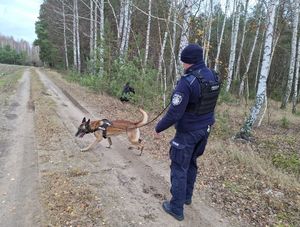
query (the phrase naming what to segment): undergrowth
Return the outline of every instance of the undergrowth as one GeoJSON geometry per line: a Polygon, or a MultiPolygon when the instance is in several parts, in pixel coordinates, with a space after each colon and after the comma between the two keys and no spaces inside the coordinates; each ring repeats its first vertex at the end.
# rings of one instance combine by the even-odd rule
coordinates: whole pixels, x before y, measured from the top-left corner
{"type": "MultiPolygon", "coordinates": [[[[146,68],[143,70],[140,68],[135,60],[127,61],[123,63],[117,60],[115,60],[112,65],[109,74],[105,72],[101,75],[83,74],[79,74],[75,72],[70,72],[67,78],[70,81],[75,81],[84,86],[88,87],[93,90],[97,92],[104,92],[109,95],[119,98],[121,96],[124,85],[129,82],[131,86],[135,89],[135,94],[130,97],[130,102],[136,105],[140,106],[144,106],[149,109],[153,109],[158,106],[162,106],[162,101],[160,83],[157,79],[157,70],[150,68],[146,68]]],[[[166,94],[170,93],[170,88],[168,88],[169,92],[166,94]]]]}

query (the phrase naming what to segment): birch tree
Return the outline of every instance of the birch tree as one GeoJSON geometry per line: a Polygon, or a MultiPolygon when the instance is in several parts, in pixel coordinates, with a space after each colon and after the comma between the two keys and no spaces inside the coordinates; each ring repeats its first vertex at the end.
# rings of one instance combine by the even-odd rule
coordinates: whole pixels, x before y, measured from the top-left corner
{"type": "Polygon", "coordinates": [[[268,77],[270,69],[271,61],[272,46],[274,33],[274,24],[277,4],[278,0],[269,0],[267,7],[267,16],[268,20],[266,32],[266,36],[264,44],[264,49],[263,60],[260,75],[257,93],[256,94],[255,104],[252,108],[251,112],[237,136],[243,138],[248,139],[251,134],[252,128],[257,119],[257,117],[260,112],[262,107],[265,102],[266,98],[266,91],[267,87],[266,84],[268,77]]]}
{"type": "Polygon", "coordinates": [[[212,27],[213,10],[213,2],[214,1],[210,0],[210,5],[208,26],[207,37],[208,37],[206,42],[204,50],[205,56],[205,63],[207,66],[208,60],[208,56],[210,48],[211,33],[212,27]]]}
{"type": "Polygon", "coordinates": [[[217,48],[217,54],[215,60],[215,64],[214,69],[217,73],[219,70],[220,60],[219,60],[221,49],[223,38],[224,32],[226,21],[226,17],[229,6],[229,0],[226,0],[225,10],[224,14],[224,18],[221,31],[220,37],[217,48]]]}
{"type": "Polygon", "coordinates": [[[119,29],[117,35],[119,46],[121,45],[121,40],[123,28],[124,21],[125,11],[124,12],[125,6],[124,8],[125,4],[125,1],[128,1],[126,0],[120,0],[120,7],[119,22],[119,27],[118,25],[119,29]]]}
{"type": "Polygon", "coordinates": [[[246,67],[246,69],[242,77],[241,76],[241,81],[239,89],[239,97],[241,97],[243,95],[245,80],[248,76],[248,74],[250,67],[250,63],[251,65],[253,55],[256,48],[256,45],[259,34],[261,21],[261,16],[260,18],[257,27],[256,33],[255,36],[253,43],[252,48],[249,55],[248,61],[246,67]]]}
{"type": "Polygon", "coordinates": [[[288,76],[287,81],[285,92],[283,96],[281,107],[283,109],[285,109],[289,99],[291,93],[293,80],[295,71],[296,54],[297,42],[298,23],[299,19],[299,0],[295,0],[292,2],[293,16],[294,20],[293,21],[293,30],[291,48],[291,52],[290,63],[289,72],[288,76]]]}
{"type": "MultiPolygon", "coordinates": [[[[162,66],[164,55],[166,45],[167,41],[168,33],[169,33],[167,27],[168,29],[168,25],[167,24],[166,29],[164,33],[163,41],[159,43],[161,43],[160,55],[158,65],[158,77],[162,72],[162,66]]],[[[167,20],[166,23],[168,24],[170,20],[172,9],[171,7],[170,7],[167,20]]],[[[159,27],[160,29],[160,26],[159,27]]]]}
{"type": "Polygon", "coordinates": [[[299,94],[298,93],[299,74],[300,66],[300,38],[298,38],[298,45],[297,52],[298,50],[297,56],[296,69],[294,80],[294,88],[292,102],[292,113],[294,113],[295,114],[296,112],[297,98],[299,94]]]}
{"type": "MultiPolygon", "coordinates": [[[[178,63],[181,62],[180,57],[180,55],[185,46],[188,45],[189,29],[189,25],[191,16],[191,12],[192,0],[186,0],[183,11],[183,20],[181,33],[180,38],[179,47],[178,58],[178,63]]],[[[177,79],[182,75],[183,71],[181,64],[177,64],[177,79]]]]}
{"type": "Polygon", "coordinates": [[[94,15],[94,32],[93,30],[94,34],[94,41],[93,39],[94,45],[94,59],[96,59],[97,55],[97,50],[98,34],[98,6],[97,2],[95,2],[94,15]]]}
{"type": "Polygon", "coordinates": [[[94,10],[94,0],[90,0],[90,59],[92,59],[94,54],[94,16],[93,18],[94,12],[93,12],[94,10]]]}
{"type": "Polygon", "coordinates": [[[99,27],[99,61],[100,66],[99,69],[99,75],[101,75],[103,74],[104,56],[103,57],[104,53],[104,0],[99,0],[99,12],[100,16],[99,27]]]}
{"type": "Polygon", "coordinates": [[[73,0],[73,64],[75,69],[78,70],[78,66],[77,53],[77,48],[76,37],[77,39],[76,34],[77,29],[76,27],[77,23],[76,25],[76,6],[77,0],[73,0]]]}
{"type": "MultiPolygon", "coordinates": [[[[173,0],[175,1],[172,1],[172,5],[171,5],[173,13],[173,25],[172,31],[173,33],[171,42],[170,40],[171,50],[171,56],[169,70],[169,77],[172,78],[173,78],[172,74],[173,72],[173,68],[174,64],[177,65],[177,63],[175,53],[176,42],[177,24],[177,12],[176,8],[177,4],[177,0],[173,0]]],[[[175,67],[175,75],[177,75],[177,67],[175,67]]]]}
{"type": "MultiPolygon", "coordinates": [[[[263,51],[264,42],[261,42],[261,44],[259,50],[259,54],[257,62],[256,74],[255,75],[255,80],[254,84],[255,90],[257,89],[258,79],[259,74],[260,70],[260,64],[263,51]]],[[[262,41],[264,38],[265,34],[265,30],[264,28],[262,36],[262,41]]]]}
{"type": "Polygon", "coordinates": [[[68,52],[67,44],[66,29],[66,25],[65,8],[65,1],[63,0],[61,1],[62,5],[62,9],[63,23],[63,31],[64,47],[65,62],[65,66],[67,70],[69,69],[68,52]]]}
{"type": "Polygon", "coordinates": [[[245,39],[246,29],[248,19],[247,14],[248,10],[248,6],[249,0],[246,0],[244,14],[244,23],[242,33],[242,37],[239,51],[236,67],[235,74],[235,78],[239,80],[240,76],[239,73],[240,75],[240,69],[241,59],[243,51],[244,43],[245,39]]]}
{"type": "Polygon", "coordinates": [[[149,0],[148,3],[148,19],[147,28],[146,41],[145,54],[144,67],[147,64],[149,49],[150,32],[151,24],[151,10],[152,0],[149,0]]]}
{"type": "MultiPolygon", "coordinates": [[[[123,20],[124,20],[121,24],[123,23],[123,26],[119,28],[122,30],[121,38],[120,51],[120,57],[123,58],[126,52],[128,47],[129,37],[131,26],[131,0],[125,0],[124,4],[124,8],[123,10],[124,16],[122,16],[123,20]]],[[[121,20],[121,17],[120,18],[121,20]]]]}
{"type": "Polygon", "coordinates": [[[75,13],[76,15],[76,43],[77,47],[76,45],[77,51],[77,69],[79,73],[81,70],[81,63],[80,46],[80,38],[79,27],[79,23],[78,6],[78,2],[77,0],[75,1],[76,5],[75,13]]]}
{"type": "Polygon", "coordinates": [[[127,18],[128,22],[128,26],[126,30],[125,44],[124,53],[127,53],[129,45],[130,36],[131,30],[131,24],[132,20],[131,19],[133,10],[132,5],[132,0],[129,0],[129,9],[128,20],[127,18]]]}
{"type": "Polygon", "coordinates": [[[231,86],[232,79],[234,70],[234,66],[236,53],[236,49],[238,34],[240,18],[240,9],[241,3],[240,5],[240,0],[237,0],[236,11],[235,13],[232,31],[231,44],[230,55],[229,62],[227,79],[226,90],[228,92],[231,86]]]}

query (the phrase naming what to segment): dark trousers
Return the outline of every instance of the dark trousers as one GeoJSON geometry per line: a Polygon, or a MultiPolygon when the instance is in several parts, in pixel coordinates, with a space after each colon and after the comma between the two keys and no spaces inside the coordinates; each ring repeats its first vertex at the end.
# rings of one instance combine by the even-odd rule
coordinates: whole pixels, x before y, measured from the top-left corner
{"type": "Polygon", "coordinates": [[[197,171],[197,158],[202,155],[204,151],[206,146],[209,133],[208,127],[200,130],[189,132],[176,132],[174,139],[171,142],[170,154],[171,164],[171,190],[172,197],[170,203],[172,211],[179,215],[183,215],[183,210],[184,202],[191,199],[193,194],[194,184],[196,179],[197,171]]]}

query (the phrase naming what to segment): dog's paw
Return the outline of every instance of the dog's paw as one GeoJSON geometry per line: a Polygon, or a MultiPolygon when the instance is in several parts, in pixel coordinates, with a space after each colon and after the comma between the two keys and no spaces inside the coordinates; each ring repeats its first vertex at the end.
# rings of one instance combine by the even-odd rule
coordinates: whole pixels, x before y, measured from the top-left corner
{"type": "Polygon", "coordinates": [[[110,149],[112,147],[110,146],[106,146],[106,148],[110,149]]]}

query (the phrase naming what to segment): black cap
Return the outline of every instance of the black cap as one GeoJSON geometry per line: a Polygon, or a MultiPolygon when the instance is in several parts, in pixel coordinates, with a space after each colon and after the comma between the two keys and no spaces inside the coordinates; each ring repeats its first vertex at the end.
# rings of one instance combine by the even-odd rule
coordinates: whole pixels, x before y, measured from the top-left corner
{"type": "Polygon", "coordinates": [[[192,64],[198,64],[202,62],[203,62],[203,50],[201,46],[197,44],[189,44],[182,50],[181,55],[181,60],[183,63],[192,64]]]}

